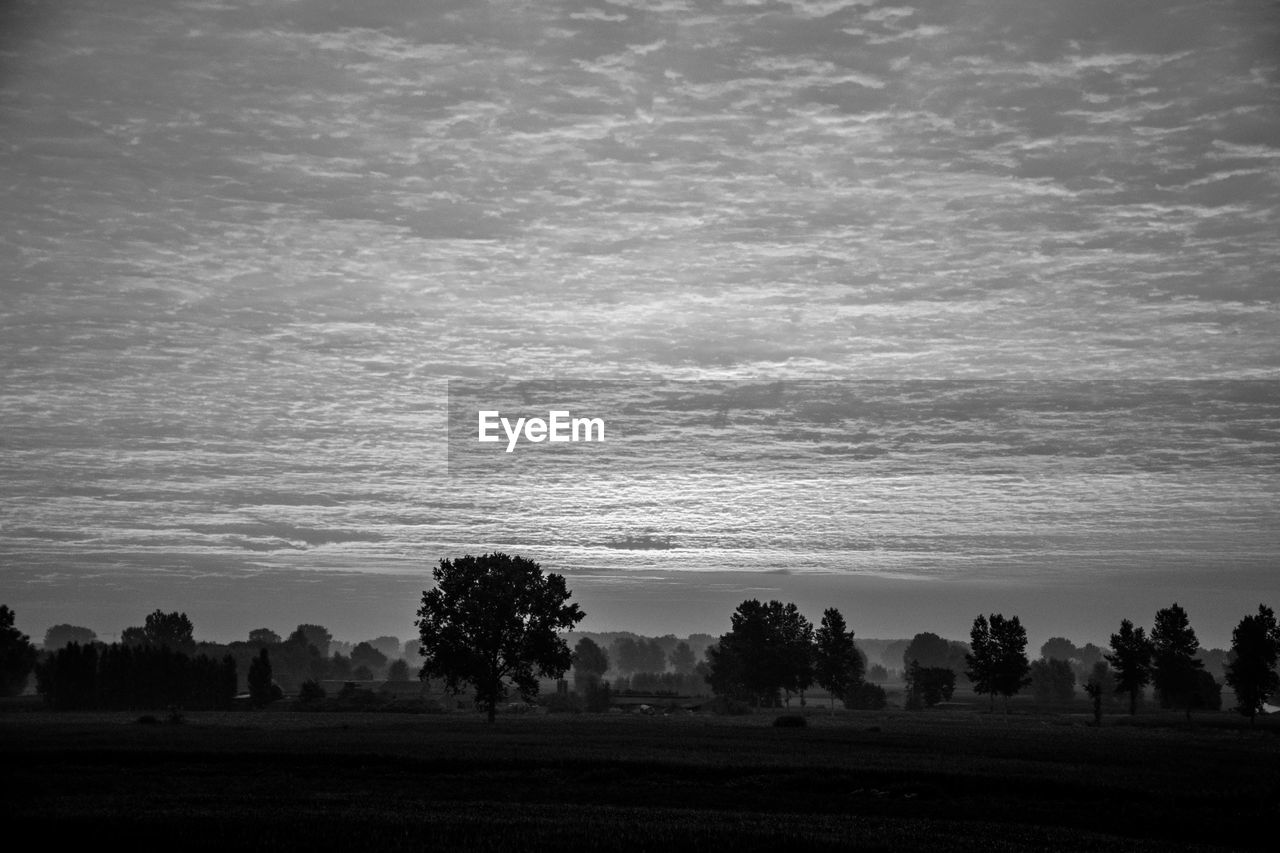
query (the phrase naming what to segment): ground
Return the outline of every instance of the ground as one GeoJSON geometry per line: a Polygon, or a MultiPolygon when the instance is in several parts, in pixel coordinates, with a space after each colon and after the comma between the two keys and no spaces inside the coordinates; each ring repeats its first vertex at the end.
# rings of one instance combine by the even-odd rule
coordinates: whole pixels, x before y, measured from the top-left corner
{"type": "Polygon", "coordinates": [[[1227,714],[1207,716],[1188,728],[1173,715],[1140,718],[1138,726],[1118,717],[1095,729],[1083,717],[987,714],[969,709],[937,712],[810,712],[808,728],[774,728],[772,712],[743,717],[606,715],[510,715],[490,725],[475,715],[336,714],[284,711],[187,714],[183,723],[139,724],[137,714],[82,714],[0,709],[0,760],[6,772],[8,826],[24,825],[46,842],[104,839],[153,844],[164,837],[188,847],[242,848],[664,850],[693,847],[836,849],[1076,850],[1267,849],[1256,830],[1280,824],[1280,726],[1249,728],[1227,714]]]}

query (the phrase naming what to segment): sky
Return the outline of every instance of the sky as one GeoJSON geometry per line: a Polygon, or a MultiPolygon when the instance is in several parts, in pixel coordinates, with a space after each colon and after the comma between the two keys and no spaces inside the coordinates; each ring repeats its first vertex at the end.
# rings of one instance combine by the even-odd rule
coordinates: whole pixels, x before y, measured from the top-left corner
{"type": "MultiPolygon", "coordinates": [[[[412,635],[416,604],[440,558],[503,549],[566,575],[594,630],[720,634],[744,597],[794,599],[814,620],[838,605],[860,637],[905,637],[923,629],[962,639],[977,612],[1018,613],[1035,643],[1055,634],[1102,642],[1125,616],[1148,626],[1156,609],[1178,600],[1207,645],[1226,646],[1232,625],[1261,602],[1279,606],[1280,287],[1280,5],[1259,1],[1076,0],[513,2],[64,0],[0,5],[0,597],[37,640],[51,623],[85,624],[109,638],[156,608],[186,610],[201,636],[223,640],[320,621],[341,638],[412,635]],[[711,419],[690,431],[684,410],[658,405],[642,432],[665,438],[577,454],[558,467],[464,472],[449,466],[449,388],[543,379],[678,383],[717,391],[801,382],[787,405],[699,403],[711,419]]],[[[619,396],[585,399],[625,423],[619,396]]]]}

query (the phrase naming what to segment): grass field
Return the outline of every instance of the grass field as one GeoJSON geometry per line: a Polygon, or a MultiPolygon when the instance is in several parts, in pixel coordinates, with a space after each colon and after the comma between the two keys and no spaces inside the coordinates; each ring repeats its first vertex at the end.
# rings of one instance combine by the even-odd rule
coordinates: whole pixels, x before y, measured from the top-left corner
{"type": "Polygon", "coordinates": [[[1096,729],[1075,718],[955,712],[811,712],[808,728],[773,728],[773,714],[733,718],[703,716],[513,715],[487,725],[480,716],[271,712],[190,713],[183,724],[139,725],[135,714],[0,712],[0,738],[9,826],[28,825],[42,842],[106,840],[207,849],[622,850],[724,849],[1074,850],[1270,849],[1280,830],[1280,728],[1248,730],[1225,715],[1186,728],[1174,716],[1118,720],[1096,729]]]}

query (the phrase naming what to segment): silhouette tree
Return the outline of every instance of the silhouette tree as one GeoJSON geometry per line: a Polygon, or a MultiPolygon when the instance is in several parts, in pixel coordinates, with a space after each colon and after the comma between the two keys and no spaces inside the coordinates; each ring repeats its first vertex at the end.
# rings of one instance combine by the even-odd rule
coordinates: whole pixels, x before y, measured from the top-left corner
{"type": "Polygon", "coordinates": [[[330,645],[332,641],[332,634],[323,626],[311,624],[300,624],[290,636],[287,641],[296,642],[300,641],[305,644],[314,647],[321,658],[329,657],[330,645]]]}
{"type": "Polygon", "coordinates": [[[420,637],[420,652],[425,658],[420,677],[440,677],[456,693],[464,682],[475,686],[477,700],[486,706],[489,722],[494,722],[497,702],[507,697],[506,680],[512,682],[521,696],[529,700],[538,693],[538,676],[558,678],[571,666],[571,653],[558,631],[571,629],[586,616],[576,603],[569,603],[570,594],[561,575],[544,573],[536,562],[520,557],[494,553],[442,561],[432,570],[436,587],[423,593],[417,621],[420,637]]]}
{"type": "Polygon", "coordinates": [[[29,640],[28,636],[14,627],[16,615],[7,605],[0,605],[0,695],[7,696],[21,695],[26,686],[28,677],[34,668],[38,657],[36,648],[29,640]]]}
{"type": "Polygon", "coordinates": [[[1042,659],[1059,659],[1065,661],[1069,661],[1077,656],[1078,651],[1076,647],[1070,640],[1060,637],[1053,637],[1046,641],[1040,648],[1040,655],[1042,659]]]}
{"type": "Polygon", "coordinates": [[[1199,685],[1197,672],[1204,666],[1195,656],[1199,643],[1185,611],[1176,602],[1169,607],[1159,610],[1156,614],[1151,634],[1152,652],[1152,679],[1165,707],[1182,707],[1189,721],[1199,685]]]}
{"type": "Polygon", "coordinates": [[[1086,693],[1091,699],[1094,717],[1095,726],[1101,726],[1103,701],[1107,685],[1112,683],[1113,675],[1105,661],[1098,661],[1093,664],[1092,669],[1084,687],[1086,693]]]}
{"type": "Polygon", "coordinates": [[[250,666],[247,677],[251,703],[256,707],[264,707],[272,702],[274,698],[273,692],[272,669],[267,648],[262,648],[250,666]]]}
{"type": "Polygon", "coordinates": [[[339,652],[334,652],[331,658],[327,662],[325,668],[327,677],[333,680],[346,680],[351,678],[353,667],[351,659],[339,652]]]}
{"type": "Polygon", "coordinates": [[[352,666],[356,668],[365,667],[372,673],[376,673],[382,670],[388,663],[387,656],[367,642],[361,642],[352,649],[350,656],[352,666]]]}
{"type": "Polygon", "coordinates": [[[1076,676],[1070,665],[1066,660],[1056,658],[1042,659],[1031,662],[1030,671],[1032,689],[1037,702],[1043,704],[1068,704],[1073,699],[1076,676]]]}
{"type": "Polygon", "coordinates": [[[146,616],[144,626],[126,628],[121,634],[121,642],[127,645],[149,645],[184,652],[192,652],[195,647],[192,623],[185,613],[174,612],[166,613],[158,609],[146,616]]]}
{"type": "Polygon", "coordinates": [[[1237,700],[1237,710],[1254,724],[1257,715],[1268,701],[1280,688],[1280,675],[1276,671],[1277,661],[1280,656],[1280,630],[1273,610],[1260,604],[1257,615],[1244,616],[1232,632],[1231,661],[1227,664],[1226,682],[1234,690],[1237,700]]]}
{"type": "Polygon", "coordinates": [[[687,641],[679,641],[671,652],[668,660],[674,672],[681,675],[687,675],[693,672],[697,664],[695,653],[687,641]]]}
{"type": "Polygon", "coordinates": [[[971,632],[971,652],[964,656],[969,667],[966,674],[973,684],[975,692],[989,694],[992,709],[996,693],[1004,696],[1006,714],[1008,711],[1008,699],[1030,683],[1028,661],[1025,650],[1027,640],[1026,633],[1016,615],[1006,620],[1001,614],[992,614],[989,620],[980,614],[975,620],[971,632]]]}
{"type": "Polygon", "coordinates": [[[407,661],[402,658],[398,658],[390,664],[387,671],[387,680],[395,682],[410,681],[410,670],[407,661]]]}
{"type": "Polygon", "coordinates": [[[913,661],[924,667],[944,667],[949,665],[951,653],[951,645],[949,641],[931,632],[922,632],[916,634],[909,643],[903,653],[903,668],[904,674],[913,661]]]}
{"type": "Polygon", "coordinates": [[[842,614],[835,608],[828,608],[824,613],[819,627],[814,636],[814,680],[830,693],[830,710],[834,715],[834,701],[838,696],[842,700],[862,683],[865,672],[865,663],[854,642],[854,632],[848,629],[842,614]]]}
{"type": "Polygon", "coordinates": [[[249,633],[249,643],[256,645],[276,645],[281,643],[282,639],[279,634],[268,628],[253,629],[249,633]]]}
{"type": "Polygon", "coordinates": [[[946,667],[924,667],[914,660],[905,672],[906,696],[905,707],[909,710],[932,707],[940,702],[950,700],[954,692],[956,675],[954,671],[946,667]]]}
{"type": "Polygon", "coordinates": [[[582,637],[575,646],[572,657],[575,685],[585,691],[598,684],[603,675],[609,668],[609,658],[605,651],[596,643],[588,637],[582,637]]]}
{"type": "Polygon", "coordinates": [[[95,632],[88,628],[63,623],[52,626],[46,630],[43,643],[44,651],[54,651],[63,647],[72,642],[84,645],[97,641],[97,636],[95,632]]]}
{"type": "Polygon", "coordinates": [[[369,645],[383,654],[387,660],[393,660],[401,655],[402,643],[398,637],[388,635],[384,635],[368,641],[369,645]]]}
{"type": "Polygon", "coordinates": [[[1128,693],[1130,698],[1130,716],[1136,715],[1137,702],[1144,686],[1150,682],[1153,648],[1142,627],[1135,628],[1130,620],[1123,619],[1118,633],[1110,635],[1112,653],[1103,656],[1115,671],[1115,692],[1128,693]]]}
{"type": "Polygon", "coordinates": [[[765,604],[753,599],[742,602],[731,617],[731,630],[706,652],[709,665],[708,682],[716,694],[772,705],[776,703],[780,692],[797,693],[808,687],[813,678],[812,626],[791,602],[785,605],[775,600],[765,604]]]}
{"type": "Polygon", "coordinates": [[[299,701],[305,704],[312,704],[323,700],[326,696],[326,692],[322,686],[316,681],[312,680],[305,680],[300,686],[298,696],[299,701]]]}

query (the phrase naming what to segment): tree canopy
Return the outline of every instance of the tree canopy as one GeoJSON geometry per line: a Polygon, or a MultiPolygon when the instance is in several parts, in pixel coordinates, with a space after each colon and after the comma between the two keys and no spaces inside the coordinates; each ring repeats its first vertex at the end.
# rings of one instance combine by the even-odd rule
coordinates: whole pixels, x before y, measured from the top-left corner
{"type": "Polygon", "coordinates": [[[1232,632],[1232,659],[1227,667],[1226,680],[1236,694],[1238,711],[1253,721],[1264,705],[1280,688],[1280,675],[1276,671],[1277,660],[1280,655],[1280,630],[1273,609],[1260,604],[1257,615],[1244,616],[1232,632]]]}
{"type": "Polygon", "coordinates": [[[1130,715],[1136,715],[1137,702],[1143,688],[1151,679],[1151,660],[1153,648],[1142,627],[1134,627],[1130,620],[1123,619],[1118,633],[1110,635],[1111,654],[1103,656],[1114,670],[1116,693],[1128,693],[1130,698],[1130,715]]]}
{"type": "Polygon", "coordinates": [[[47,651],[53,651],[61,648],[72,642],[84,645],[97,641],[97,634],[89,628],[63,623],[49,627],[46,631],[42,646],[47,651]]]}
{"type": "Polygon", "coordinates": [[[191,652],[195,647],[193,624],[185,613],[176,612],[166,613],[158,609],[146,616],[144,626],[127,628],[122,632],[121,641],[128,645],[149,645],[166,648],[176,651],[191,652]]]}
{"type": "Polygon", "coordinates": [[[995,694],[1004,695],[1007,712],[1008,698],[1030,683],[1029,664],[1025,651],[1027,640],[1026,633],[1017,616],[1006,619],[1000,614],[991,614],[989,619],[980,614],[975,619],[971,632],[971,652],[965,656],[969,668],[966,674],[973,684],[974,692],[990,694],[993,707],[995,694]]]}
{"type": "Polygon", "coordinates": [[[18,630],[15,626],[16,614],[6,605],[0,605],[0,695],[7,696],[19,695],[25,689],[28,677],[35,665],[37,658],[37,651],[27,635],[18,630]]]}
{"type": "Polygon", "coordinates": [[[1184,708],[1188,718],[1197,698],[1200,686],[1199,672],[1204,666],[1196,657],[1198,640],[1185,611],[1175,602],[1170,607],[1159,610],[1156,614],[1151,633],[1152,659],[1152,678],[1164,706],[1184,708]]]}
{"type": "Polygon", "coordinates": [[[417,623],[424,662],[420,676],[443,678],[448,688],[457,692],[465,682],[474,686],[477,700],[486,706],[490,722],[494,720],[497,703],[507,696],[506,681],[512,682],[522,697],[528,700],[538,693],[538,676],[559,678],[571,666],[571,652],[558,632],[571,629],[586,616],[576,603],[572,603],[563,577],[553,573],[544,575],[538,563],[518,556],[496,553],[442,560],[432,571],[436,588],[423,592],[417,623]]]}
{"type": "Polygon", "coordinates": [[[718,644],[706,650],[710,669],[707,678],[715,693],[771,705],[776,703],[780,691],[790,694],[801,692],[813,682],[813,626],[792,603],[784,604],[775,600],[764,604],[754,598],[741,603],[731,617],[731,630],[720,638],[718,644]]]}
{"type": "Polygon", "coordinates": [[[865,671],[865,662],[854,642],[854,632],[848,628],[843,616],[837,608],[828,608],[824,612],[821,622],[814,636],[814,679],[820,686],[829,691],[831,698],[831,709],[834,714],[834,701],[838,697],[842,700],[863,682],[865,671]]]}
{"type": "Polygon", "coordinates": [[[609,668],[609,658],[605,651],[595,642],[588,637],[582,637],[575,646],[572,658],[572,663],[576,682],[584,686],[596,684],[609,668]]]}

